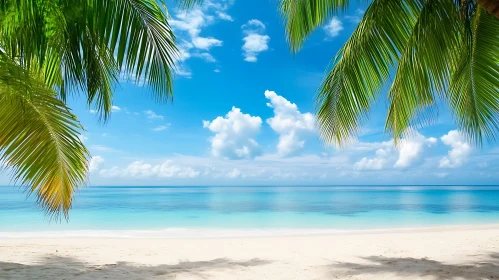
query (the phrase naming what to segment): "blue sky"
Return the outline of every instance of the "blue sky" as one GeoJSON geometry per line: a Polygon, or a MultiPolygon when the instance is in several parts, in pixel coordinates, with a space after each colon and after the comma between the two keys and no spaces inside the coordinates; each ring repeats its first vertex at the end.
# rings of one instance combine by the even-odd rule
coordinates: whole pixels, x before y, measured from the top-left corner
{"type": "MultiPolygon", "coordinates": [[[[91,108],[86,107],[83,99],[76,97],[69,103],[87,130],[81,135],[93,156],[89,181],[89,185],[268,185],[371,184],[493,184],[499,182],[499,148],[493,143],[478,149],[467,144],[460,134],[446,108],[440,106],[438,122],[415,133],[398,148],[394,148],[391,136],[382,132],[386,111],[386,90],[373,110],[361,136],[346,148],[326,147],[318,138],[314,122],[314,94],[331,59],[352,32],[366,7],[353,5],[348,11],[333,18],[311,35],[300,52],[292,56],[285,40],[283,22],[277,11],[277,1],[258,1],[258,5],[251,1],[210,0],[200,7],[187,11],[176,10],[174,4],[169,2],[170,22],[177,36],[182,55],[174,87],[174,101],[169,103],[156,103],[147,87],[124,81],[117,86],[114,102],[115,110],[109,122],[102,124],[91,108]]],[[[8,177],[4,174],[4,182],[9,183],[8,177]]]]}

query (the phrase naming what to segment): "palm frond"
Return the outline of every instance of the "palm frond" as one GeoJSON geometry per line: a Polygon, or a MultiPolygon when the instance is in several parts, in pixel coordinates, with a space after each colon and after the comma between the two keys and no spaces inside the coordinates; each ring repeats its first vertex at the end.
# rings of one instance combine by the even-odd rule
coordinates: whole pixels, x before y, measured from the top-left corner
{"type": "Polygon", "coordinates": [[[99,29],[99,34],[102,41],[116,56],[117,65],[122,73],[133,78],[138,82],[143,78],[151,86],[158,100],[167,100],[172,97],[172,70],[178,57],[178,51],[175,45],[175,37],[167,21],[166,16],[154,0],[117,0],[109,1],[89,0],[92,8],[90,17],[95,20],[95,27],[99,29]]]}
{"type": "Polygon", "coordinates": [[[150,85],[156,99],[163,102],[172,98],[173,69],[179,53],[175,45],[175,37],[167,21],[167,16],[154,0],[55,0],[39,1],[17,0],[2,0],[0,4],[0,45],[11,58],[17,60],[19,64],[30,72],[30,65],[39,65],[48,76],[45,81],[59,92],[60,97],[63,101],[69,93],[86,93],[88,104],[95,104],[103,119],[107,119],[111,111],[113,87],[118,77],[131,78],[138,82],[150,85]],[[20,11],[21,7],[29,11],[20,11]]]}
{"type": "Polygon", "coordinates": [[[43,83],[43,78],[35,78],[18,65],[2,54],[0,65],[0,160],[4,166],[12,169],[15,182],[27,187],[29,193],[36,193],[38,201],[47,212],[54,215],[64,214],[67,219],[74,192],[86,179],[88,152],[78,137],[82,128],[75,116],[70,111],[63,102],[56,98],[56,94],[43,83]]]}
{"type": "Polygon", "coordinates": [[[484,138],[495,140],[499,131],[499,52],[496,47],[499,40],[499,21],[493,15],[487,14],[483,8],[478,8],[475,15],[469,27],[465,29],[462,40],[462,47],[459,52],[459,58],[457,68],[450,81],[450,88],[447,95],[450,104],[450,108],[454,111],[457,122],[461,130],[468,136],[470,141],[480,146],[484,138]]]}
{"type": "Polygon", "coordinates": [[[434,110],[435,100],[435,93],[439,93],[441,97],[448,88],[448,82],[456,66],[457,57],[462,26],[459,19],[459,7],[451,0],[429,0],[424,2],[416,24],[399,60],[394,81],[389,92],[389,98],[390,104],[385,129],[393,133],[396,142],[406,132],[410,132],[409,127],[432,123],[435,119],[434,110]]]}
{"type": "Polygon", "coordinates": [[[416,0],[399,1],[385,0],[375,0],[368,8],[362,20],[350,38],[341,49],[334,60],[334,66],[321,85],[317,98],[317,115],[319,130],[322,138],[329,144],[335,143],[341,146],[350,139],[358,134],[361,125],[368,115],[368,110],[376,99],[378,94],[390,75],[390,69],[395,66],[409,39],[422,7],[420,1],[416,0]]]}
{"type": "Polygon", "coordinates": [[[292,52],[298,51],[301,47],[306,37],[316,28],[321,25],[334,14],[341,10],[345,10],[351,1],[349,0],[281,0],[280,7],[279,9],[285,21],[285,25],[286,37],[290,45],[292,52]]]}

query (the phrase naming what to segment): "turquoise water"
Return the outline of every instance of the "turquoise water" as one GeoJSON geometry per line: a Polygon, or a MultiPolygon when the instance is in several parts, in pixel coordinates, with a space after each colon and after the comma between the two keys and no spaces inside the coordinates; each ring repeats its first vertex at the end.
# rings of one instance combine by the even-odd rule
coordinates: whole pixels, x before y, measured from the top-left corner
{"type": "Polygon", "coordinates": [[[62,230],[135,230],[192,229],[206,228],[217,229],[311,229],[368,229],[452,225],[487,224],[499,224],[499,186],[461,186],[447,187],[425,186],[412,187],[406,186],[352,186],[346,187],[333,186],[329,187],[89,187],[81,190],[76,194],[73,208],[70,213],[70,221],[55,222],[49,220],[37,206],[33,198],[26,199],[26,195],[14,187],[0,187],[0,232],[62,230]]]}

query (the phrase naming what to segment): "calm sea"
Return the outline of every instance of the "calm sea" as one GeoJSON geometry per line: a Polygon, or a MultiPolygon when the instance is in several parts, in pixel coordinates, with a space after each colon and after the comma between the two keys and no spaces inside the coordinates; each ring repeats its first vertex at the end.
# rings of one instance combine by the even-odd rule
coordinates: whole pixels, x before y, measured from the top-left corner
{"type": "Polygon", "coordinates": [[[0,232],[11,232],[97,230],[155,230],[180,229],[367,229],[453,225],[488,224],[499,224],[499,186],[372,186],[290,187],[97,187],[88,187],[79,191],[75,196],[73,208],[70,213],[70,221],[54,222],[49,220],[36,205],[33,198],[29,198],[15,187],[0,187],[0,232]]]}

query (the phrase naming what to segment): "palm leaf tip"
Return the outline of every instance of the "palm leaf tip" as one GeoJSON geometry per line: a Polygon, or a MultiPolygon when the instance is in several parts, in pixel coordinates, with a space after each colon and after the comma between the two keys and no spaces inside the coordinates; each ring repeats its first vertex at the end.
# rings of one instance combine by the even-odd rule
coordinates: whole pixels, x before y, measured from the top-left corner
{"type": "Polygon", "coordinates": [[[39,204],[53,217],[68,216],[68,212],[71,207],[75,190],[85,182],[89,154],[79,138],[81,125],[63,102],[55,97],[55,93],[42,82],[35,79],[16,64],[8,61],[5,57],[0,62],[0,89],[2,93],[0,100],[0,159],[4,166],[11,168],[13,172],[14,182],[27,187],[28,193],[35,193],[39,204]]]}
{"type": "Polygon", "coordinates": [[[349,6],[350,0],[281,0],[279,8],[279,11],[285,22],[285,28],[286,36],[292,52],[297,52],[303,45],[303,43],[306,38],[313,30],[321,25],[333,15],[341,10],[345,10],[349,6]]]}

